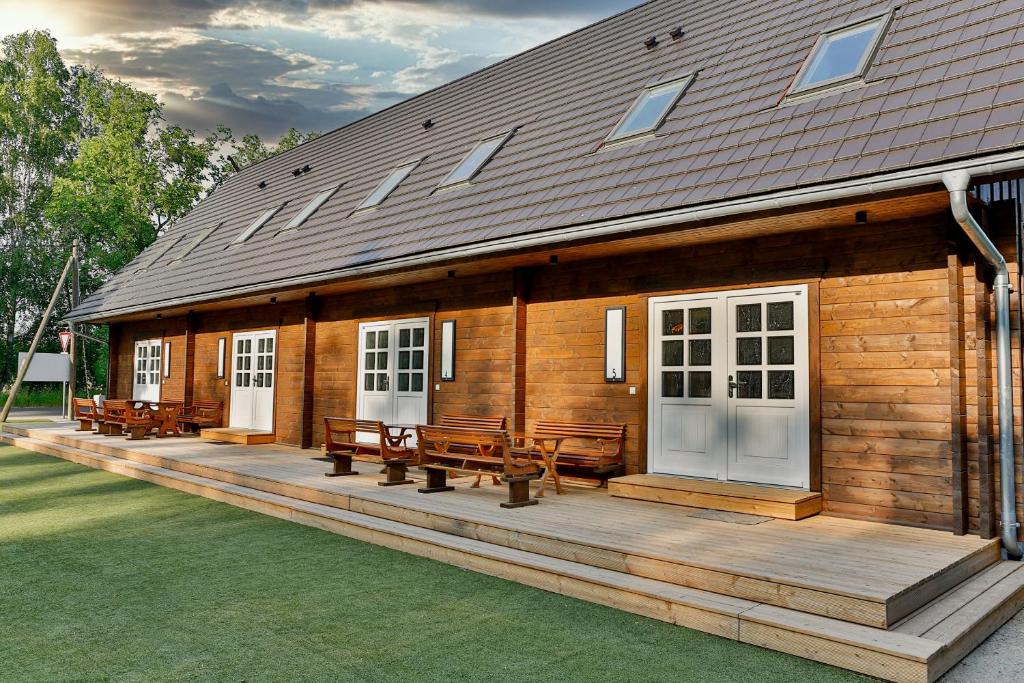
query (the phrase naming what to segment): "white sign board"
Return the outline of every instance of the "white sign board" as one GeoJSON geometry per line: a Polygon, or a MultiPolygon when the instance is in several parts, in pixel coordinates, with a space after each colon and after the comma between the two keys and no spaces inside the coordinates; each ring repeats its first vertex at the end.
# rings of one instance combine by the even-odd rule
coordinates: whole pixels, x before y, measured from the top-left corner
{"type": "MultiPolygon", "coordinates": [[[[69,355],[57,353],[36,353],[23,381],[32,382],[69,382],[71,375],[71,367],[69,355]]],[[[19,352],[18,366],[19,370],[27,356],[27,352],[19,352]]]]}

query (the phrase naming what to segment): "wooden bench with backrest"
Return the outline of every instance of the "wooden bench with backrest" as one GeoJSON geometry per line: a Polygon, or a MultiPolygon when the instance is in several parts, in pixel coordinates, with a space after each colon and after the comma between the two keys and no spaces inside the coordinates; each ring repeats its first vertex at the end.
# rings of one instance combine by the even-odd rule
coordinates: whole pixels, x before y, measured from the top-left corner
{"type": "Polygon", "coordinates": [[[73,419],[78,420],[81,426],[75,431],[92,431],[94,423],[98,423],[102,420],[102,416],[94,400],[90,398],[73,398],[73,419]]]}
{"type": "Polygon", "coordinates": [[[454,490],[447,483],[447,475],[452,474],[466,476],[489,474],[500,476],[502,482],[507,483],[509,488],[509,500],[500,504],[505,508],[514,508],[536,504],[538,500],[530,498],[529,482],[541,478],[544,468],[531,459],[528,451],[513,448],[507,431],[460,427],[451,427],[436,425],[419,425],[417,429],[417,448],[419,456],[419,464],[427,471],[427,486],[419,489],[420,493],[432,493],[454,490]],[[457,451],[450,448],[453,444],[461,446],[457,451]],[[462,450],[462,446],[469,446],[472,450],[462,450]]]}
{"type": "Polygon", "coordinates": [[[129,433],[129,440],[143,440],[148,439],[148,433],[155,428],[159,427],[160,422],[152,415],[149,402],[139,401],[127,402],[127,405],[124,416],[124,425],[129,433]]]}
{"type": "MultiPolygon", "coordinates": [[[[458,414],[444,414],[436,421],[439,426],[468,428],[473,429],[506,430],[507,421],[504,416],[481,416],[458,414]]],[[[479,446],[471,444],[453,444],[449,445],[449,451],[476,452],[479,446]]],[[[498,478],[492,475],[492,480],[495,485],[500,485],[498,478]]],[[[480,475],[473,485],[474,489],[480,485],[480,475]]]]}
{"type": "Polygon", "coordinates": [[[415,459],[415,451],[403,445],[413,435],[407,434],[396,436],[391,434],[383,423],[378,421],[336,417],[325,417],[325,452],[334,462],[334,470],[324,475],[329,477],[359,474],[352,469],[353,456],[366,455],[376,455],[385,466],[386,481],[379,483],[382,487],[413,482],[407,476],[407,468],[415,459]],[[372,444],[358,441],[357,436],[360,431],[377,435],[378,443],[372,444]]]}
{"type": "Polygon", "coordinates": [[[100,427],[100,433],[111,436],[116,435],[122,435],[126,426],[126,413],[130,402],[126,400],[112,399],[106,399],[103,404],[103,421],[100,427]]]}
{"type": "Polygon", "coordinates": [[[177,421],[182,430],[198,432],[204,427],[221,427],[223,423],[223,402],[212,400],[194,400],[191,404],[183,408],[182,412],[177,421]]]}
{"type": "MultiPolygon", "coordinates": [[[[566,437],[559,451],[556,466],[562,465],[581,470],[605,480],[624,471],[624,460],[626,424],[541,420],[536,423],[530,434],[539,437],[566,437]]],[[[534,457],[538,457],[539,453],[534,449],[532,453],[534,457]]],[[[552,476],[557,476],[557,472],[552,472],[552,476]]]]}

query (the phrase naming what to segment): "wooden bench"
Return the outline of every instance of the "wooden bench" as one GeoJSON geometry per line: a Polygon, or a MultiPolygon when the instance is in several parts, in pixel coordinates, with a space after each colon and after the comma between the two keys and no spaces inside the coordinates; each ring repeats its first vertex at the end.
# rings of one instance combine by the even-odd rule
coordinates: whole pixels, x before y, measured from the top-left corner
{"type": "Polygon", "coordinates": [[[125,419],[129,404],[128,400],[109,399],[104,401],[103,406],[103,421],[100,426],[100,433],[108,436],[123,435],[126,424],[125,419]]]}
{"type": "MultiPolygon", "coordinates": [[[[480,416],[457,414],[445,414],[440,416],[437,422],[438,426],[491,430],[506,430],[507,421],[504,416],[480,416]]],[[[454,443],[449,445],[449,452],[476,452],[479,446],[471,444],[458,444],[454,443]]],[[[475,488],[479,487],[482,475],[478,475],[472,487],[475,488]]],[[[492,482],[496,485],[500,485],[498,478],[492,475],[492,482]]]]}
{"type": "Polygon", "coordinates": [[[98,423],[102,420],[102,416],[94,400],[90,398],[73,398],[73,419],[78,420],[81,426],[75,431],[92,431],[94,423],[98,423]]]}
{"type": "Polygon", "coordinates": [[[198,433],[203,427],[221,427],[223,423],[223,401],[200,400],[193,402],[184,408],[177,421],[183,431],[193,431],[198,433]]]}
{"type": "MultiPolygon", "coordinates": [[[[624,459],[626,424],[586,422],[574,422],[543,420],[537,422],[530,432],[530,436],[543,437],[566,437],[567,441],[562,443],[555,466],[564,465],[598,477],[604,480],[623,472],[625,466],[624,459]]],[[[531,450],[533,457],[541,455],[535,450],[531,450]]],[[[551,472],[552,476],[557,480],[558,476],[557,472],[551,472]]]]}
{"type": "Polygon", "coordinates": [[[514,508],[537,504],[538,500],[530,498],[529,482],[541,478],[544,469],[531,459],[528,451],[513,449],[509,435],[506,431],[432,425],[417,426],[417,446],[420,465],[427,471],[427,486],[417,490],[421,493],[433,493],[454,490],[447,483],[448,474],[468,476],[486,474],[500,476],[502,482],[507,483],[509,488],[509,500],[500,504],[505,508],[514,508]],[[473,451],[451,451],[452,444],[473,447],[473,451]]]}
{"type": "Polygon", "coordinates": [[[143,440],[148,439],[148,433],[152,430],[159,427],[160,421],[153,416],[148,402],[128,402],[124,415],[124,425],[129,433],[129,440],[143,440]]]}
{"type": "Polygon", "coordinates": [[[405,446],[405,441],[411,438],[412,434],[392,435],[384,424],[379,421],[334,417],[325,417],[325,452],[334,462],[334,470],[324,475],[329,477],[354,475],[359,473],[352,469],[353,456],[362,455],[378,455],[385,466],[386,481],[377,483],[384,486],[413,483],[407,476],[407,468],[415,459],[415,451],[405,446]],[[376,434],[379,440],[376,445],[357,441],[357,432],[366,432],[376,434]]]}

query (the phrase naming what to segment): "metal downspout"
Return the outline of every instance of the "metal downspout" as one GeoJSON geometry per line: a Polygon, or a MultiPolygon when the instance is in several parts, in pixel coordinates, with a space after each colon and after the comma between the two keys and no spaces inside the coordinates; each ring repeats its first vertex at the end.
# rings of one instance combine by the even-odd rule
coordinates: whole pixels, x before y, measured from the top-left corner
{"type": "Polygon", "coordinates": [[[995,245],[970,213],[967,200],[967,190],[972,176],[967,170],[943,173],[942,180],[949,192],[951,209],[955,219],[984,258],[995,270],[993,286],[996,320],[996,361],[1000,475],[1001,523],[1002,542],[1010,559],[1021,560],[1024,550],[1017,537],[1018,524],[1016,510],[1014,452],[1011,348],[1010,337],[1010,279],[1006,261],[995,245]]]}

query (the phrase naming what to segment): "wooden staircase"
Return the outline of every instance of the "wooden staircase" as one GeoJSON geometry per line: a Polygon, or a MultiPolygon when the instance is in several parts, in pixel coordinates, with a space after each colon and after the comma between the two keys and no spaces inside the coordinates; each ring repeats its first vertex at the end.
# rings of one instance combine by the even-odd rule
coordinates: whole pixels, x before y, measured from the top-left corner
{"type": "Polygon", "coordinates": [[[656,474],[637,474],[610,479],[608,483],[609,492],[612,496],[692,507],[705,508],[791,520],[800,520],[820,513],[822,505],[820,493],[738,483],[711,481],[656,474]]]}

